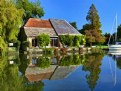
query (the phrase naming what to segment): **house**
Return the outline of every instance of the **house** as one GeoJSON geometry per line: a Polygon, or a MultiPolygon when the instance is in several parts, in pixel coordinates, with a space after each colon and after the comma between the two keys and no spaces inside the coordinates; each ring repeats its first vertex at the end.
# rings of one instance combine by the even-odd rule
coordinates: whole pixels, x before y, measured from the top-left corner
{"type": "Polygon", "coordinates": [[[75,28],[71,26],[68,22],[64,20],[54,19],[45,20],[36,18],[30,18],[27,22],[21,29],[19,34],[20,40],[21,41],[29,41],[30,45],[29,47],[31,48],[32,47],[36,47],[37,45],[37,41],[36,37],[40,34],[44,33],[49,35],[51,40],[50,44],[49,45],[49,46],[53,46],[60,47],[62,45],[59,39],[59,35],[63,35],[67,34],[72,35],[81,35],[75,28]]]}

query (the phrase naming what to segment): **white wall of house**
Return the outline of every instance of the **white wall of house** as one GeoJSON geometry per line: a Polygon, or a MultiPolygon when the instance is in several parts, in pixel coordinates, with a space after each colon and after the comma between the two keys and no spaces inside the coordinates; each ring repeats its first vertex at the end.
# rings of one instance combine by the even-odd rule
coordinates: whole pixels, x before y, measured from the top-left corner
{"type": "Polygon", "coordinates": [[[27,41],[29,41],[29,48],[32,48],[32,38],[27,38],[27,41]]]}

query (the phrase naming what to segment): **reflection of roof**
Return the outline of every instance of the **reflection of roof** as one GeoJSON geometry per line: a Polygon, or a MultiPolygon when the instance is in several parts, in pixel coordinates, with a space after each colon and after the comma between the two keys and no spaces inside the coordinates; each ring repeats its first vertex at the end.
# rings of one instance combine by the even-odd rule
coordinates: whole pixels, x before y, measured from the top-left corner
{"type": "Polygon", "coordinates": [[[51,80],[57,80],[62,79],[66,77],[78,67],[79,66],[58,66],[58,67],[55,71],[51,78],[51,80]]]}
{"type": "Polygon", "coordinates": [[[50,67],[42,69],[43,68],[35,67],[33,68],[29,67],[27,68],[25,74],[28,79],[30,82],[39,81],[45,79],[49,79],[50,77],[53,73],[56,67],[56,65],[51,65],[50,67]]]}
{"type": "Polygon", "coordinates": [[[31,82],[38,81],[46,79],[49,79],[53,72],[48,72],[50,73],[44,73],[33,75],[35,74],[27,75],[26,74],[27,79],[31,82]]]}
{"type": "Polygon", "coordinates": [[[43,80],[45,79],[56,80],[62,79],[66,77],[74,71],[78,66],[75,65],[71,66],[59,66],[57,67],[56,65],[52,65],[48,68],[42,69],[37,67],[33,68],[28,67],[26,70],[25,74],[29,81],[31,82],[43,80]]]}
{"type": "Polygon", "coordinates": [[[50,19],[51,22],[54,28],[58,35],[65,34],[80,34],[77,30],[64,20],[52,19],[50,19]]]}

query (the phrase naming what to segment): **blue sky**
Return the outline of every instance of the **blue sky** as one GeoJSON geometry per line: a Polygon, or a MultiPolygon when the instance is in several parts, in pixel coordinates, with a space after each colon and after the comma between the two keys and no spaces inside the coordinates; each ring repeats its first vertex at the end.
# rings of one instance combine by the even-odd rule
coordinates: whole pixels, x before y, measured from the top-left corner
{"type": "Polygon", "coordinates": [[[103,33],[107,32],[111,32],[111,30],[116,12],[118,15],[118,25],[121,24],[121,0],[40,0],[41,4],[41,5],[43,8],[45,12],[45,13],[44,17],[42,17],[43,19],[54,18],[60,19],[64,19],[69,22],[77,22],[78,29],[81,29],[84,24],[87,23],[86,19],[85,19],[90,6],[91,6],[92,2],[95,5],[98,11],[99,17],[100,15],[100,20],[102,24],[101,30],[102,28],[103,33]]]}

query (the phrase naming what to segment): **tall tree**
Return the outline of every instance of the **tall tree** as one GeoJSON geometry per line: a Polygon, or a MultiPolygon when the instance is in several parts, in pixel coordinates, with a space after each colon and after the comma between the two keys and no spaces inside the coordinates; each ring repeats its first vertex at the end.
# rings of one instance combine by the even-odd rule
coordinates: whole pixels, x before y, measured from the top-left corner
{"type": "Polygon", "coordinates": [[[1,0],[0,3],[0,35],[2,39],[3,37],[4,41],[9,42],[9,41],[13,41],[17,40],[17,36],[19,31],[19,27],[20,27],[22,23],[22,19],[23,13],[24,13],[22,9],[17,9],[15,5],[14,0],[1,0]]]}
{"type": "Polygon", "coordinates": [[[100,18],[98,14],[98,10],[97,12],[95,5],[93,3],[90,8],[86,17],[86,21],[87,20],[90,25],[91,23],[91,25],[93,29],[100,30],[101,25],[100,18]]]}
{"type": "Polygon", "coordinates": [[[16,0],[16,5],[18,9],[22,9],[20,8],[24,9],[24,13],[25,13],[23,17],[23,21],[25,22],[30,18],[31,18],[35,17],[40,18],[44,15],[44,11],[43,8],[42,8],[39,0],[33,1],[35,2],[31,2],[28,0],[16,0]]]}
{"type": "Polygon", "coordinates": [[[93,3],[90,8],[86,17],[86,19],[88,22],[88,24],[85,24],[81,30],[80,33],[81,31],[81,33],[86,35],[86,39],[88,45],[89,43],[91,47],[92,43],[97,44],[102,44],[105,40],[104,36],[102,35],[102,31],[100,29],[101,25],[100,18],[98,14],[98,11],[97,11],[95,6],[94,5],[93,3]]]}

